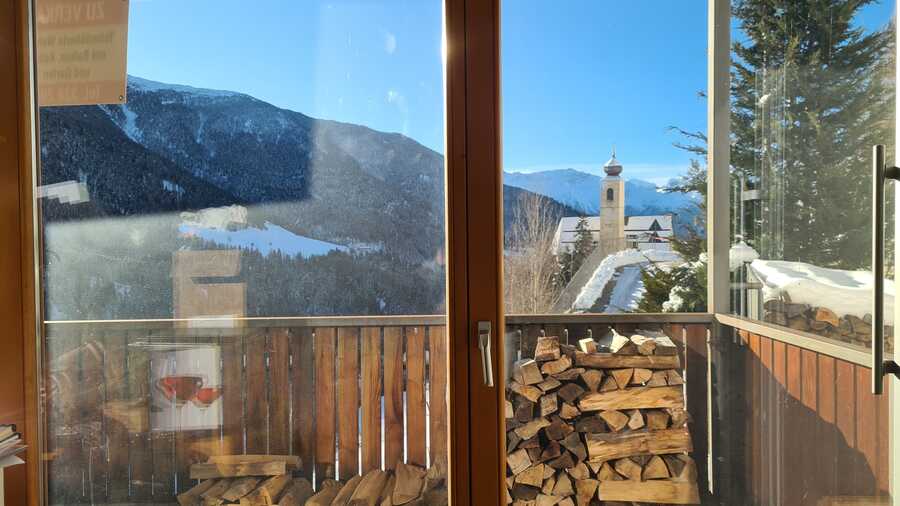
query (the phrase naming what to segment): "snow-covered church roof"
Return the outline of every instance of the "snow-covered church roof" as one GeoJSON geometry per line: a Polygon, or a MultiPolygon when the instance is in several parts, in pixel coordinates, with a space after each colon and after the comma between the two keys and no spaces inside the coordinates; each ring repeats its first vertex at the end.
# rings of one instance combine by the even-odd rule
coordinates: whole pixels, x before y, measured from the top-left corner
{"type": "Polygon", "coordinates": [[[673,235],[673,214],[664,214],[662,215],[638,216],[632,216],[626,217],[625,232],[657,232],[660,237],[668,237],[673,235]]]}

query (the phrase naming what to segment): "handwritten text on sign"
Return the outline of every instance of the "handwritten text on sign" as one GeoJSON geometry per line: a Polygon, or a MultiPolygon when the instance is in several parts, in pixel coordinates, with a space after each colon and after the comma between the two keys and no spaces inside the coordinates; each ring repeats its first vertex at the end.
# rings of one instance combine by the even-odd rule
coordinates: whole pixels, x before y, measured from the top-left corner
{"type": "Polygon", "coordinates": [[[41,106],[106,104],[125,102],[127,77],[127,35],[129,0],[36,0],[38,98],[41,106]]]}

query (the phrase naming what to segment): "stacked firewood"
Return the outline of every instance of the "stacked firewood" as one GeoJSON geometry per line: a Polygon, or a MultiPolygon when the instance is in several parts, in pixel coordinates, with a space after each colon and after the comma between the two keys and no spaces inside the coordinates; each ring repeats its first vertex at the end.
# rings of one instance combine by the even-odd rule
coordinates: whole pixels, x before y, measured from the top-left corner
{"type": "Polygon", "coordinates": [[[679,357],[672,341],[663,335],[647,336],[638,334],[627,337],[614,332],[607,350],[590,338],[580,340],[577,347],[560,343],[557,337],[539,337],[533,359],[521,359],[514,364],[506,395],[507,457],[507,503],[517,506],[561,506],[614,504],[618,501],[681,504],[699,504],[695,464],[687,453],[692,451],[679,357]]]}
{"type": "MultiPolygon", "coordinates": [[[[794,303],[787,300],[772,299],[765,302],[763,306],[765,311],[764,319],[765,321],[797,330],[814,333],[829,338],[866,347],[871,346],[872,332],[872,318],[869,313],[861,317],[855,315],[847,314],[840,316],[833,310],[825,307],[813,307],[806,304],[794,303]]],[[[893,351],[893,326],[885,326],[885,346],[888,351],[893,351]]]]}
{"type": "Polygon", "coordinates": [[[316,491],[307,478],[291,476],[300,468],[299,458],[292,456],[258,455],[213,456],[207,463],[191,465],[191,478],[201,480],[198,484],[178,497],[180,506],[215,506],[238,503],[243,506],[399,506],[447,506],[446,464],[438,463],[427,470],[411,464],[398,463],[394,471],[372,470],[361,476],[357,475],[343,482],[326,478],[316,491]]]}

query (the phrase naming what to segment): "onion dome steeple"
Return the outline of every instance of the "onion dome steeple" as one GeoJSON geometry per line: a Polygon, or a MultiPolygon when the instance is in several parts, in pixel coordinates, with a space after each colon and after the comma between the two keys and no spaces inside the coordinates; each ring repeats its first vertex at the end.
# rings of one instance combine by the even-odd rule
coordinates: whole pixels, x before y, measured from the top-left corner
{"type": "Polygon", "coordinates": [[[606,174],[610,176],[617,176],[621,173],[623,168],[616,158],[615,153],[615,147],[613,147],[612,154],[611,158],[607,161],[603,168],[606,174]]]}

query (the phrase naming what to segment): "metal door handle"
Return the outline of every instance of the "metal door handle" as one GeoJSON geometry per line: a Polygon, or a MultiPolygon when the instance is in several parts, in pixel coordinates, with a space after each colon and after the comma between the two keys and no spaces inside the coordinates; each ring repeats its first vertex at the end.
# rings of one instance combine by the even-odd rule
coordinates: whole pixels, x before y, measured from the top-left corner
{"type": "Polygon", "coordinates": [[[493,372],[491,350],[491,321],[478,321],[478,332],[479,346],[481,353],[482,365],[484,382],[486,386],[490,387],[494,386],[493,372]]]}
{"type": "Polygon", "coordinates": [[[900,366],[892,360],[884,361],[884,250],[885,242],[884,233],[885,217],[884,208],[885,200],[884,195],[885,183],[887,179],[900,180],[900,167],[886,167],[884,145],[874,145],[873,150],[873,183],[872,244],[873,295],[872,322],[872,393],[880,396],[883,392],[883,378],[885,374],[890,373],[900,376],[900,366]]]}

